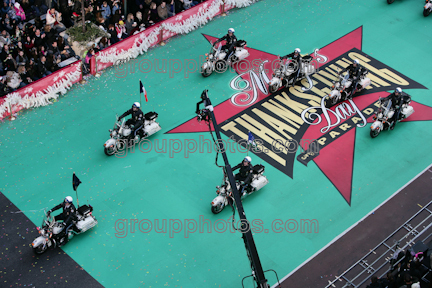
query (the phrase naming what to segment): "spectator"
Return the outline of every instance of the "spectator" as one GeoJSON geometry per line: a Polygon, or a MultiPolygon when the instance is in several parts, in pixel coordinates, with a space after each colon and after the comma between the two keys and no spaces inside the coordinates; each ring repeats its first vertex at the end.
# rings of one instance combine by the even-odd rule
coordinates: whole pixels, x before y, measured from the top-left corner
{"type": "Polygon", "coordinates": [[[19,28],[19,26],[17,26],[15,27],[14,36],[12,40],[13,42],[17,41],[21,41],[24,34],[24,31],[19,28]]]}
{"type": "Polygon", "coordinates": [[[0,9],[1,15],[4,15],[8,13],[10,9],[10,5],[7,5],[9,4],[5,1],[4,0],[3,7],[0,9]]]}
{"type": "MultiPolygon", "coordinates": [[[[13,20],[15,20],[19,23],[20,22],[22,22],[20,17],[18,16],[16,12],[15,7],[13,7],[11,6],[8,12],[7,13],[9,16],[12,24],[13,20]]],[[[11,2],[10,5],[12,5],[12,4],[11,2]]]]}
{"type": "Polygon", "coordinates": [[[28,61],[28,59],[26,55],[25,55],[23,50],[19,50],[18,55],[15,60],[18,65],[25,65],[28,61]]]}
{"type": "Polygon", "coordinates": [[[108,21],[111,15],[111,10],[110,5],[109,7],[106,1],[104,1],[102,7],[101,6],[102,17],[107,21],[108,21]]]}
{"type": "Polygon", "coordinates": [[[44,36],[45,41],[44,44],[47,48],[53,41],[56,41],[57,35],[50,25],[46,25],[44,28],[44,32],[45,38],[44,36]]]}
{"type": "Polygon", "coordinates": [[[150,16],[150,20],[152,24],[159,22],[162,20],[159,16],[158,14],[157,5],[155,2],[152,2],[150,5],[150,12],[151,12],[150,16]]]}
{"type": "Polygon", "coordinates": [[[90,48],[85,58],[85,64],[88,70],[90,70],[90,60],[95,54],[94,49],[92,48],[90,48]]]}
{"type": "Polygon", "coordinates": [[[29,84],[33,82],[33,81],[30,76],[27,72],[25,66],[19,66],[18,69],[18,73],[22,82],[21,87],[25,87],[24,86],[29,84]]]}
{"type": "Polygon", "coordinates": [[[118,42],[119,41],[117,37],[117,33],[114,25],[112,24],[110,24],[108,30],[109,35],[110,33],[109,45],[112,45],[118,42]]]}
{"type": "Polygon", "coordinates": [[[54,55],[54,54],[49,53],[46,57],[46,64],[45,64],[48,71],[54,72],[58,70],[59,69],[58,64],[59,62],[60,64],[60,58],[56,58],[54,55]]]}
{"type": "Polygon", "coordinates": [[[8,45],[11,43],[10,36],[10,34],[5,30],[3,30],[0,37],[0,43],[2,43],[1,46],[8,45]]]}
{"type": "Polygon", "coordinates": [[[106,37],[102,37],[98,44],[99,50],[102,50],[108,47],[110,45],[108,45],[109,43],[107,38],[106,37]]]}
{"type": "Polygon", "coordinates": [[[163,20],[167,19],[168,17],[168,9],[165,2],[162,2],[159,7],[157,7],[158,16],[163,20]]]}
{"type": "Polygon", "coordinates": [[[121,10],[120,9],[116,9],[118,10],[115,10],[115,14],[113,15],[112,22],[113,23],[116,25],[121,19],[121,13],[120,15],[121,10]]]}
{"type": "Polygon", "coordinates": [[[63,37],[58,37],[57,44],[59,50],[63,61],[69,58],[77,56],[76,55],[74,51],[68,44],[69,43],[65,43],[65,41],[63,37]]]}
{"type": "Polygon", "coordinates": [[[25,41],[24,44],[25,49],[26,53],[26,54],[30,54],[30,51],[34,46],[35,39],[30,37],[31,36],[27,36],[25,41]]]}
{"type": "MultiPolygon", "coordinates": [[[[119,2],[120,1],[117,0],[113,1],[112,14],[113,15],[117,14],[116,13],[116,11],[120,10],[118,14],[120,15],[121,14],[120,11],[121,13],[121,8],[119,4],[119,2]]],[[[112,22],[116,23],[119,21],[114,21],[112,22]]]]}
{"type": "Polygon", "coordinates": [[[184,6],[183,4],[184,9],[190,9],[192,7],[197,6],[195,5],[200,4],[196,1],[190,0],[183,0],[184,4],[184,6]]]}
{"type": "Polygon", "coordinates": [[[39,79],[38,74],[38,70],[34,62],[34,60],[32,57],[27,64],[26,67],[26,68],[28,75],[31,79],[31,80],[35,81],[39,79]]]}
{"type": "Polygon", "coordinates": [[[116,27],[117,37],[119,41],[128,37],[124,23],[121,19],[117,25],[116,23],[116,27]]]}
{"type": "Polygon", "coordinates": [[[53,73],[47,69],[46,64],[46,57],[43,55],[41,55],[39,61],[37,65],[38,71],[38,78],[42,78],[47,76],[53,73]]]}
{"type": "Polygon", "coordinates": [[[34,46],[38,47],[42,45],[43,45],[43,43],[45,35],[40,33],[42,32],[38,29],[35,31],[34,46]]]}
{"type": "Polygon", "coordinates": [[[132,13],[130,13],[127,15],[126,26],[125,24],[126,30],[126,32],[128,36],[132,35],[132,33],[131,33],[134,28],[137,27],[137,23],[135,22],[134,17],[132,13]]]}
{"type": "Polygon", "coordinates": [[[101,28],[103,28],[105,31],[107,27],[106,28],[106,24],[109,22],[104,21],[106,20],[102,17],[102,13],[101,11],[97,11],[95,14],[95,24],[101,28]]]}
{"type": "Polygon", "coordinates": [[[56,29],[58,33],[60,33],[67,29],[63,23],[61,23],[61,13],[57,12],[55,9],[56,8],[52,8],[48,10],[46,16],[46,24],[51,26],[52,28],[56,29]]]}
{"type": "Polygon", "coordinates": [[[16,70],[17,66],[17,65],[15,61],[12,56],[12,54],[8,54],[5,59],[4,62],[3,67],[4,71],[12,71],[12,72],[16,70]]]}
{"type": "Polygon", "coordinates": [[[9,88],[6,84],[6,76],[0,76],[0,97],[6,96],[7,94],[11,92],[9,88]]]}
{"type": "Polygon", "coordinates": [[[18,17],[20,17],[21,22],[26,20],[26,16],[24,10],[18,2],[15,2],[14,6],[15,12],[18,17]]]}
{"type": "Polygon", "coordinates": [[[12,33],[13,31],[13,29],[11,21],[9,14],[5,14],[4,16],[4,20],[3,18],[2,21],[4,28],[8,31],[6,32],[12,33]]]}
{"type": "Polygon", "coordinates": [[[136,4],[137,6],[139,11],[143,11],[144,10],[146,5],[145,0],[136,0],[136,4]]]}
{"type": "Polygon", "coordinates": [[[21,87],[25,86],[25,85],[22,81],[18,73],[13,71],[8,71],[6,75],[7,75],[7,84],[12,92],[21,87]]]}
{"type": "Polygon", "coordinates": [[[38,55],[42,56],[46,56],[46,52],[45,47],[46,46],[42,45],[38,47],[38,55]]]}
{"type": "MultiPolygon", "coordinates": [[[[43,0],[34,0],[34,2],[32,6],[31,6],[34,11],[35,11],[36,17],[37,18],[39,18],[41,16],[41,12],[39,11],[47,11],[48,9],[49,8],[45,5],[45,1],[43,0]]],[[[79,2],[81,1],[77,1],[75,2],[79,2]]]]}
{"type": "Polygon", "coordinates": [[[22,0],[21,6],[25,14],[26,13],[30,13],[32,12],[31,3],[30,5],[29,0],[22,0]]]}

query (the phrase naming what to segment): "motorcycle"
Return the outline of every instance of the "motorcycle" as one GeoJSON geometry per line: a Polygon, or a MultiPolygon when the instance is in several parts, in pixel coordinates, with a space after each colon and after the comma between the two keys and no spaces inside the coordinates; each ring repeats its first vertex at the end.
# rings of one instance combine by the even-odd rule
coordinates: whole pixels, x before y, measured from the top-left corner
{"type": "MultiPolygon", "coordinates": [[[[236,184],[237,190],[241,195],[242,200],[248,196],[264,187],[269,182],[267,178],[263,175],[265,168],[263,165],[257,165],[253,166],[253,174],[251,184],[247,185],[236,180],[236,184]]],[[[216,186],[217,189],[216,194],[218,194],[211,203],[211,209],[212,213],[217,214],[221,212],[229,203],[235,203],[232,188],[225,170],[224,168],[224,173],[223,184],[220,186],[216,186]]]]}
{"type": "Polygon", "coordinates": [[[424,17],[430,16],[429,15],[432,11],[432,0],[425,0],[426,4],[425,4],[423,13],[424,17]]]}
{"type": "Polygon", "coordinates": [[[233,52],[228,56],[227,61],[223,60],[226,58],[227,52],[221,50],[222,44],[219,44],[218,49],[212,45],[210,52],[205,54],[206,60],[201,67],[201,73],[203,77],[207,77],[211,75],[215,71],[219,73],[225,72],[227,69],[227,65],[231,65],[240,62],[246,58],[250,55],[247,49],[245,49],[246,45],[246,41],[240,40],[235,43],[235,47],[233,52]]]}
{"type": "MultiPolygon", "coordinates": [[[[380,97],[379,100],[380,106],[373,117],[375,121],[371,126],[370,136],[373,138],[377,137],[381,131],[386,131],[384,130],[392,129],[394,123],[391,119],[396,111],[392,107],[392,101],[390,100],[386,101],[380,97]]],[[[399,117],[396,121],[400,122],[408,117],[415,112],[412,106],[409,105],[411,101],[411,97],[408,95],[402,95],[402,105],[399,117]]]]}
{"type": "Polygon", "coordinates": [[[352,98],[356,92],[358,92],[362,90],[371,84],[371,80],[366,76],[369,71],[363,71],[359,77],[356,88],[351,94],[351,85],[353,85],[353,81],[349,78],[349,72],[347,72],[345,76],[339,75],[339,79],[337,81],[333,81],[332,90],[327,97],[327,103],[332,105],[326,105],[331,107],[340,101],[344,101],[352,98]]]}
{"type": "Polygon", "coordinates": [[[75,224],[76,228],[69,230],[67,235],[62,231],[66,228],[64,223],[55,221],[54,217],[50,215],[49,216],[45,210],[45,215],[41,227],[36,227],[40,235],[34,239],[31,245],[34,253],[37,254],[42,254],[47,251],[50,247],[54,248],[63,246],[65,242],[67,236],[70,241],[74,235],[81,234],[92,228],[98,224],[98,222],[92,214],[93,208],[91,205],[83,205],[77,209],[77,214],[78,220],[75,224]]]}
{"type": "MultiPolygon", "coordinates": [[[[123,144],[125,145],[129,142],[132,131],[132,128],[125,124],[125,119],[123,118],[121,122],[118,120],[118,116],[116,114],[116,121],[114,125],[114,128],[109,130],[111,138],[106,141],[104,145],[104,151],[107,156],[111,156],[124,147],[123,144]]],[[[144,115],[144,124],[142,128],[138,132],[136,136],[133,140],[133,146],[137,143],[142,139],[146,138],[158,132],[161,128],[158,122],[156,122],[158,115],[156,112],[150,112],[144,115]]]]}
{"type": "MultiPolygon", "coordinates": [[[[272,76],[273,76],[269,83],[269,92],[273,93],[280,89],[283,86],[287,87],[295,85],[294,80],[294,73],[300,73],[297,77],[296,82],[308,77],[311,74],[315,73],[315,67],[311,63],[313,57],[309,55],[305,55],[302,59],[301,69],[299,71],[296,66],[297,64],[293,62],[289,61],[284,65],[283,60],[281,60],[279,67],[275,69],[272,76]]],[[[311,80],[310,82],[310,88],[312,85],[311,80]]]]}

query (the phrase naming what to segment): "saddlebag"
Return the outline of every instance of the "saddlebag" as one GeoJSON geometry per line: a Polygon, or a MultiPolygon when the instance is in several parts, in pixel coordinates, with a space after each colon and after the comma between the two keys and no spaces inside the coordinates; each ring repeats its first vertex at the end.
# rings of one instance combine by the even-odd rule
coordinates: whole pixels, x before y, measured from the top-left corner
{"type": "Polygon", "coordinates": [[[264,166],[259,164],[258,164],[254,166],[253,169],[253,174],[259,174],[264,172],[264,166]]]}
{"type": "Polygon", "coordinates": [[[242,40],[238,40],[235,44],[236,47],[244,47],[246,45],[246,41],[242,40]]]}
{"type": "Polygon", "coordinates": [[[158,116],[159,115],[155,112],[148,112],[150,113],[146,113],[144,116],[145,120],[151,121],[157,118],[158,116]]]}
{"type": "Polygon", "coordinates": [[[82,205],[84,206],[80,206],[77,210],[80,215],[85,216],[91,212],[92,212],[93,208],[86,205],[82,205]]]}

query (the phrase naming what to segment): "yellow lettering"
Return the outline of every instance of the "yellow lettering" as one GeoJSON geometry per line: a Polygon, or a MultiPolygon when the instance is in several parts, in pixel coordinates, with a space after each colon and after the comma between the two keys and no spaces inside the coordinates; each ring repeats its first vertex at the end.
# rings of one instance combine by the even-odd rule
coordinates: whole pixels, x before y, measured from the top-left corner
{"type": "Polygon", "coordinates": [[[373,113],[374,112],[373,108],[368,108],[363,111],[363,113],[367,115],[369,115],[373,113]]]}
{"type": "Polygon", "coordinates": [[[248,139],[248,136],[240,130],[234,126],[236,126],[236,123],[233,121],[230,122],[221,127],[224,131],[230,131],[237,135],[240,139],[248,139]]]}
{"type": "Polygon", "coordinates": [[[252,109],[252,113],[253,112],[261,118],[276,130],[286,138],[284,139],[292,139],[292,137],[283,131],[287,131],[293,135],[295,135],[297,131],[297,130],[292,127],[288,126],[287,124],[276,119],[270,116],[264,112],[256,108],[252,109]]]}
{"type": "Polygon", "coordinates": [[[350,120],[352,120],[354,124],[356,124],[361,121],[363,120],[359,117],[352,117],[352,119],[350,120]]]}
{"type": "Polygon", "coordinates": [[[379,101],[378,101],[374,103],[374,107],[375,106],[379,108],[381,105],[379,101]]]}
{"type": "Polygon", "coordinates": [[[312,75],[314,76],[313,77],[320,81],[328,86],[332,86],[334,84],[330,81],[329,81],[323,77],[316,73],[312,75]]]}
{"type": "Polygon", "coordinates": [[[324,146],[326,141],[326,137],[322,137],[318,140],[316,141],[322,146],[324,146]]]}
{"type": "Polygon", "coordinates": [[[329,134],[333,139],[337,136],[341,134],[340,133],[335,131],[331,131],[329,134]]]}
{"type": "MultiPolygon", "coordinates": [[[[337,76],[337,74],[332,72],[331,70],[331,72],[332,74],[330,74],[322,70],[317,73],[331,80],[332,81],[336,81],[338,78],[334,76],[337,76]],[[333,76],[331,75],[333,74],[333,76]]],[[[329,84],[330,87],[333,84],[329,84]]]]}
{"type": "Polygon", "coordinates": [[[298,129],[304,122],[301,118],[301,117],[297,115],[273,100],[269,100],[269,102],[266,102],[261,105],[264,107],[276,115],[277,115],[298,129]]]}
{"type": "Polygon", "coordinates": [[[351,128],[351,126],[346,123],[343,124],[338,127],[343,130],[344,131],[345,131],[349,128],[351,128]]]}

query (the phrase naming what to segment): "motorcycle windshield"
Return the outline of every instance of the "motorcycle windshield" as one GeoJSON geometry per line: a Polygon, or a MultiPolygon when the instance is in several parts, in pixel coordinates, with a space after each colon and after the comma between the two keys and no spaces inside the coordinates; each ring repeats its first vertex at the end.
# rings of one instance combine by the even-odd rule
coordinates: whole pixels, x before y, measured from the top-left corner
{"type": "Polygon", "coordinates": [[[348,80],[349,78],[349,71],[344,77],[341,82],[341,84],[343,87],[348,80]]]}
{"type": "Polygon", "coordinates": [[[390,110],[392,103],[391,99],[390,101],[389,99],[386,106],[385,104],[384,112],[383,115],[386,116],[387,116],[390,110]]]}

